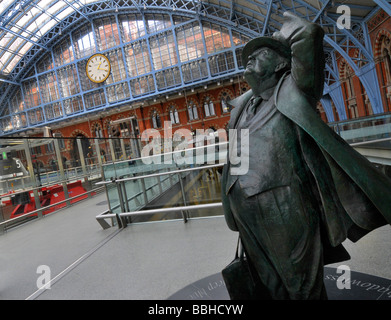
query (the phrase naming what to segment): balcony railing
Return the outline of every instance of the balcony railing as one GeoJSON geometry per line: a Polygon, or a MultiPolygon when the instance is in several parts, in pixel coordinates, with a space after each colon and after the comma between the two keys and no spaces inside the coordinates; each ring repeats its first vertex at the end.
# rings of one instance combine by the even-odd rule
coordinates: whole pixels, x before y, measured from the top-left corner
{"type": "Polygon", "coordinates": [[[329,123],[328,125],[338,134],[345,140],[350,144],[365,142],[373,142],[377,140],[383,140],[391,137],[391,114],[385,114],[375,115],[363,118],[329,123]]]}

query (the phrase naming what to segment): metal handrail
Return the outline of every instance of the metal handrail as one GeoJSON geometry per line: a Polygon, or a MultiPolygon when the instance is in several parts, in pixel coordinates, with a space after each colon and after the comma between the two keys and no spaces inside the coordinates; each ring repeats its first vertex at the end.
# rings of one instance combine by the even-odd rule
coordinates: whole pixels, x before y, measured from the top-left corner
{"type": "MultiPolygon", "coordinates": [[[[23,193],[32,191],[42,189],[44,186],[45,188],[65,183],[66,183],[79,180],[86,177],[90,177],[92,175],[90,174],[82,174],[75,176],[71,177],[67,177],[66,179],[41,185],[42,186],[33,187],[29,187],[25,189],[18,190],[12,193],[4,194],[0,194],[0,199],[3,198],[23,193]]],[[[28,178],[32,178],[30,177],[25,177],[28,178]]]]}
{"type": "Polygon", "coordinates": [[[185,169],[176,170],[158,173],[157,173],[146,175],[131,177],[129,178],[115,179],[108,181],[103,181],[95,183],[97,185],[112,184],[110,183],[121,182],[130,181],[134,180],[160,176],[165,175],[180,173],[185,172],[200,170],[204,169],[215,168],[224,166],[224,163],[219,164],[209,165],[197,167],[185,169]]]}
{"type": "Polygon", "coordinates": [[[150,155],[145,157],[134,158],[115,162],[111,162],[102,164],[102,168],[103,167],[111,165],[116,164],[126,163],[130,161],[135,161],[140,160],[142,161],[146,159],[161,156],[178,153],[187,152],[192,150],[205,149],[205,148],[218,147],[223,145],[227,145],[230,143],[228,142],[219,142],[221,143],[212,144],[201,146],[191,148],[187,148],[179,150],[175,150],[170,152],[163,153],[159,153],[154,155],[150,155]]]}
{"type": "Polygon", "coordinates": [[[384,139],[379,139],[366,141],[354,143],[350,143],[350,146],[355,147],[353,146],[358,146],[363,145],[377,143],[382,142],[391,141],[391,138],[382,138],[384,139]]]}
{"type": "Polygon", "coordinates": [[[380,114],[376,114],[364,117],[357,118],[353,119],[349,119],[337,121],[330,122],[327,124],[331,126],[340,125],[344,125],[366,121],[376,120],[390,118],[391,116],[391,114],[389,113],[384,113],[380,114]]]}
{"type": "MultiPolygon", "coordinates": [[[[134,215],[142,215],[154,213],[159,213],[179,211],[193,210],[198,209],[206,209],[219,207],[223,206],[221,202],[219,203],[213,203],[198,205],[182,206],[178,207],[166,208],[144,210],[140,210],[115,214],[108,210],[101,213],[96,217],[97,221],[104,227],[100,220],[103,220],[107,218],[117,218],[129,216],[134,215]]],[[[180,174],[184,172],[189,172],[202,170],[216,168],[224,166],[224,163],[220,163],[218,164],[208,165],[191,168],[175,170],[152,174],[127,178],[115,179],[108,181],[103,181],[95,183],[98,185],[105,185],[113,183],[123,183],[123,182],[160,176],[180,174]]],[[[187,219],[185,214],[183,218],[186,223],[187,219]]],[[[119,223],[119,228],[122,224],[119,223]]],[[[130,199],[132,199],[136,196],[134,196],[130,199]]],[[[116,207],[120,206],[120,204],[117,206],[116,207]]]]}
{"type": "Polygon", "coordinates": [[[179,206],[178,207],[164,208],[152,209],[139,211],[125,212],[117,214],[121,217],[126,216],[142,215],[158,213],[164,213],[176,211],[192,210],[217,208],[222,207],[222,202],[217,202],[215,203],[211,203],[199,205],[179,206]]]}
{"type": "Polygon", "coordinates": [[[96,217],[97,220],[101,219],[112,218],[116,217],[118,215],[109,211],[111,210],[106,210],[104,211],[98,215],[96,217]]]}

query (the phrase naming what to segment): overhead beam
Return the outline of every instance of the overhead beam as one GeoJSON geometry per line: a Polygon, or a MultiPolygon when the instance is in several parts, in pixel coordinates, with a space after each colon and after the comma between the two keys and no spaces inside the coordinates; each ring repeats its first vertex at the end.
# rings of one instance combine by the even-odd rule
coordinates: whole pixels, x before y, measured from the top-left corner
{"type": "Polygon", "coordinates": [[[32,5],[43,13],[47,15],[58,23],[60,23],[60,21],[57,17],[50,13],[45,10],[41,7],[36,4],[34,4],[32,5]]]}
{"type": "Polygon", "coordinates": [[[233,0],[231,1],[230,14],[230,20],[232,21],[235,14],[235,0],[233,0]]]}
{"type": "MultiPolygon", "coordinates": [[[[21,35],[11,30],[0,26],[0,29],[6,32],[13,34],[13,35],[33,44],[43,49],[47,49],[47,48],[43,46],[37,42],[36,42],[21,35]]],[[[22,31],[24,30],[22,29],[21,29],[22,31]]]]}
{"type": "Polygon", "coordinates": [[[356,9],[360,10],[371,11],[373,8],[374,7],[363,5],[348,3],[346,3],[346,0],[345,0],[341,2],[334,2],[334,7],[341,5],[346,5],[350,7],[352,9],[356,9]]]}
{"type": "Polygon", "coordinates": [[[15,18],[18,14],[23,13],[25,9],[29,6],[29,4],[33,3],[37,0],[21,0],[19,1],[15,1],[10,5],[8,9],[3,12],[0,16],[0,26],[4,26],[6,25],[15,18]]]}
{"type": "Polygon", "coordinates": [[[272,0],[269,0],[268,3],[268,5],[266,17],[265,19],[263,28],[262,33],[261,35],[264,36],[266,32],[269,22],[272,10],[272,3],[273,5],[272,0]]]}
{"type": "Polygon", "coordinates": [[[323,13],[327,7],[328,7],[331,0],[327,0],[323,5],[321,9],[320,9],[318,13],[312,21],[314,24],[317,21],[321,14],[323,14],[323,13]]]}
{"type": "MultiPolygon", "coordinates": [[[[363,54],[369,61],[373,60],[372,56],[364,46],[356,39],[352,33],[345,29],[339,30],[340,34],[341,32],[341,36],[345,36],[347,40],[347,41],[351,41],[353,43],[354,47],[360,49],[363,54]]],[[[314,14],[318,12],[318,10],[302,0],[292,0],[292,4],[296,3],[297,4],[301,7],[306,7],[310,12],[311,10],[314,14]]],[[[336,26],[336,21],[332,19],[327,15],[327,16],[323,15],[321,20],[319,24],[322,25],[322,19],[326,22],[331,23],[335,26],[336,26]]],[[[290,8],[285,6],[284,5],[284,10],[295,10],[295,7],[290,8]]],[[[336,35],[335,31],[333,36],[333,34],[329,34],[330,39],[332,38],[331,37],[336,35]]],[[[339,44],[332,40],[339,48],[341,48],[339,44]]],[[[334,30],[336,31],[336,29],[334,26],[334,30]]]]}
{"type": "Polygon", "coordinates": [[[20,83],[19,83],[12,81],[6,79],[0,78],[0,82],[5,82],[6,83],[20,86],[20,83]]]}
{"type": "MultiPolygon", "coordinates": [[[[358,16],[352,15],[351,14],[350,18],[352,22],[361,23],[362,23],[363,19],[363,18],[358,16]]],[[[329,13],[328,11],[327,16],[335,20],[336,22],[337,20],[340,16],[340,14],[333,13],[329,13]]]]}
{"type": "Polygon", "coordinates": [[[131,0],[131,3],[135,6],[133,7],[137,7],[136,8],[141,15],[142,13],[142,12],[139,5],[137,3],[136,4],[134,0],[131,0]]]}
{"type": "Polygon", "coordinates": [[[380,7],[390,16],[391,16],[391,5],[388,1],[382,0],[372,0],[380,7]]]}
{"type": "Polygon", "coordinates": [[[82,12],[71,3],[67,0],[62,0],[66,3],[73,9],[87,20],[91,22],[91,19],[82,12]]]}

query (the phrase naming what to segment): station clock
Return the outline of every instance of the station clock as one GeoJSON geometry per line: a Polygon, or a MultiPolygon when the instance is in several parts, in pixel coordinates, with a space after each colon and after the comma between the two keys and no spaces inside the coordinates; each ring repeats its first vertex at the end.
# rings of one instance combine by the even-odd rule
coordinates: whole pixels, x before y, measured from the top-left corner
{"type": "Polygon", "coordinates": [[[105,55],[99,54],[95,54],[89,58],[86,65],[86,73],[89,79],[94,82],[97,83],[101,83],[105,81],[108,77],[110,73],[111,69],[111,65],[109,60],[105,55]]]}

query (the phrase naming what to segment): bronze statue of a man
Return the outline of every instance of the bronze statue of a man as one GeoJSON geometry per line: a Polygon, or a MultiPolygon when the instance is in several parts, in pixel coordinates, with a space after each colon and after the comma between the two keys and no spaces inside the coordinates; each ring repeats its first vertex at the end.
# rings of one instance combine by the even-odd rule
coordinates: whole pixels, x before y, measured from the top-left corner
{"type": "MultiPolygon", "coordinates": [[[[355,242],[370,231],[391,221],[391,180],[377,170],[369,161],[354,150],[322,121],[316,112],[316,105],[323,93],[324,73],[323,39],[324,33],[321,27],[288,13],[284,13],[285,21],[280,31],[269,37],[255,38],[247,43],[242,52],[245,79],[251,87],[249,91],[230,102],[233,108],[228,128],[235,130],[239,146],[242,130],[248,130],[249,147],[248,171],[242,174],[234,174],[234,164],[229,161],[223,168],[222,197],[224,212],[229,228],[238,232],[250,263],[272,299],[327,299],[323,279],[323,268],[325,264],[348,260],[350,256],[341,244],[347,238],[355,242]]],[[[237,155],[241,150],[233,150],[237,155]]],[[[229,157],[233,156],[230,150],[229,157]]]]}

